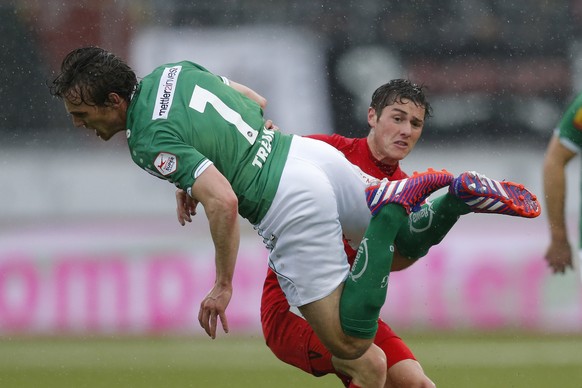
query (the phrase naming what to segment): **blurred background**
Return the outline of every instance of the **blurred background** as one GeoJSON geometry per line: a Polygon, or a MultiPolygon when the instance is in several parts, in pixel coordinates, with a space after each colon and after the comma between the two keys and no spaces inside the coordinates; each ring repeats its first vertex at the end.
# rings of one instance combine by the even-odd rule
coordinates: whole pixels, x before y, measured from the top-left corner
{"type": "MultiPolygon", "coordinates": [[[[541,167],[546,145],[565,107],[582,88],[582,0],[464,0],[423,1],[337,0],[290,1],[260,0],[102,0],[17,0],[0,2],[0,90],[4,96],[0,127],[0,334],[7,338],[18,336],[201,335],[197,322],[198,306],[214,279],[213,248],[202,211],[191,226],[181,227],[175,220],[174,187],[151,177],[132,164],[122,135],[104,143],[87,130],[73,128],[61,102],[50,97],[47,86],[58,72],[62,58],[75,47],[98,45],[124,57],[141,77],[161,63],[186,59],[199,63],[211,71],[250,86],[269,100],[265,114],[285,131],[300,134],[335,132],[349,137],[367,135],[366,112],[373,90],[393,78],[407,78],[426,85],[433,111],[416,150],[401,164],[406,172],[443,167],[456,174],[475,169],[494,178],[522,182],[541,197],[541,167]]],[[[383,316],[398,331],[450,334],[462,331],[489,333],[509,330],[532,334],[579,335],[582,329],[582,307],[578,276],[575,271],[553,277],[542,259],[549,239],[545,215],[533,220],[475,214],[464,217],[444,241],[410,269],[393,275],[383,316]]],[[[253,230],[243,220],[243,237],[229,316],[232,332],[260,339],[259,304],[267,254],[253,230]]],[[[573,243],[578,247],[579,161],[568,166],[568,219],[573,243]]]]}

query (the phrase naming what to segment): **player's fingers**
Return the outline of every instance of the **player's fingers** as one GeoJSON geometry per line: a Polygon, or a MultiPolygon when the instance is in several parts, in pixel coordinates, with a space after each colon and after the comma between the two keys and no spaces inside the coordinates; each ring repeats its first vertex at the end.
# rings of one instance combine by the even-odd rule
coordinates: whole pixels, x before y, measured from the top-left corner
{"type": "Polygon", "coordinates": [[[552,266],[554,274],[562,274],[565,272],[565,268],[564,264],[560,263],[557,263],[552,266]]]}
{"type": "Polygon", "coordinates": [[[265,122],[265,128],[271,130],[277,131],[279,130],[278,126],[276,126],[272,120],[268,119],[265,122]]]}
{"type": "Polygon", "coordinates": [[[201,326],[210,337],[212,335],[211,334],[208,323],[208,314],[206,310],[203,305],[202,305],[199,311],[198,319],[201,326]]]}
{"type": "Polygon", "coordinates": [[[565,273],[566,269],[571,265],[571,261],[569,260],[559,259],[549,254],[545,255],[545,259],[547,263],[553,274],[560,274],[565,273]]]}
{"type": "Polygon", "coordinates": [[[187,208],[189,215],[194,215],[196,214],[196,210],[198,203],[197,201],[190,197],[188,197],[187,208]]]}
{"type": "Polygon", "coordinates": [[[222,312],[219,316],[221,324],[225,333],[228,333],[229,331],[228,323],[225,312],[222,312]]]}
{"type": "Polygon", "coordinates": [[[176,214],[178,221],[182,226],[184,225],[184,221],[182,215],[182,211],[181,211],[179,202],[177,202],[176,210],[176,214]]]}
{"type": "Polygon", "coordinates": [[[187,213],[183,212],[181,213],[180,213],[178,217],[179,222],[183,227],[186,223],[186,222],[190,223],[192,221],[190,215],[187,213]]]}
{"type": "Polygon", "coordinates": [[[178,209],[179,213],[179,219],[183,222],[181,222],[183,226],[186,222],[191,222],[192,220],[191,219],[189,205],[184,202],[180,202],[179,205],[178,209]]]}
{"type": "Polygon", "coordinates": [[[210,315],[210,335],[212,339],[215,339],[216,337],[217,320],[217,316],[216,312],[212,312],[210,315]]]}
{"type": "Polygon", "coordinates": [[[560,263],[561,273],[567,273],[565,272],[569,269],[568,268],[572,269],[573,267],[572,261],[570,260],[565,260],[560,263]]]}
{"type": "Polygon", "coordinates": [[[187,219],[186,214],[187,216],[186,206],[183,195],[182,196],[183,193],[177,190],[176,195],[176,212],[179,223],[183,226],[184,226],[187,219]]]}
{"type": "Polygon", "coordinates": [[[196,215],[196,204],[192,203],[190,203],[187,210],[188,217],[195,215],[196,215]]]}

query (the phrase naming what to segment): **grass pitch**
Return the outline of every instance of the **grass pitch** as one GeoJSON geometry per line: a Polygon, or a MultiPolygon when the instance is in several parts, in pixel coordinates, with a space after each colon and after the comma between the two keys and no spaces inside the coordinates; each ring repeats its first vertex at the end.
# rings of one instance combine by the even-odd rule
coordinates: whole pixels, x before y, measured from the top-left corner
{"type": "MultiPolygon", "coordinates": [[[[239,387],[342,387],[334,376],[315,378],[277,360],[264,345],[261,336],[234,337],[224,335],[214,341],[201,337],[101,338],[30,338],[26,337],[0,338],[0,387],[60,387],[210,387],[214,388],[239,387]]],[[[522,387],[535,388],[539,387],[582,388],[582,335],[541,335],[508,333],[478,334],[409,333],[402,336],[415,353],[427,373],[439,387],[522,387]]]]}

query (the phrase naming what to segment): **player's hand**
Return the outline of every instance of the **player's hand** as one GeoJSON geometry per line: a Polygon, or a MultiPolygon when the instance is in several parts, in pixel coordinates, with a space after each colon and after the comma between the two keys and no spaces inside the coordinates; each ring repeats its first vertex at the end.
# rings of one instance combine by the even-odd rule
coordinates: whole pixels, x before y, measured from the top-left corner
{"type": "Polygon", "coordinates": [[[198,204],[198,201],[189,196],[184,190],[178,189],[175,194],[177,206],[176,209],[178,222],[183,226],[184,226],[186,222],[191,222],[192,220],[191,216],[196,215],[196,208],[198,204]]]}
{"type": "Polygon", "coordinates": [[[546,253],[545,258],[549,266],[555,274],[559,273],[564,274],[568,268],[573,269],[572,256],[571,246],[568,241],[556,242],[552,241],[546,253]]]}
{"type": "Polygon", "coordinates": [[[274,131],[279,131],[279,127],[274,124],[272,120],[268,119],[265,122],[264,127],[267,129],[274,131]]]}
{"type": "Polygon", "coordinates": [[[201,303],[198,318],[200,325],[212,339],[216,339],[216,334],[218,319],[219,319],[225,333],[229,332],[228,324],[225,312],[232,295],[232,285],[224,286],[215,285],[208,295],[204,299],[201,303]]]}

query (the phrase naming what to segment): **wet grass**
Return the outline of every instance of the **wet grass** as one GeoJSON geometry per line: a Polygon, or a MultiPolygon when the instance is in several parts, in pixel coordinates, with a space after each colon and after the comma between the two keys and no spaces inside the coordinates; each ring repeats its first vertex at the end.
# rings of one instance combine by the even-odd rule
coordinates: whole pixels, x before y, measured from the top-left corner
{"type": "MultiPolygon", "coordinates": [[[[258,336],[240,337],[224,336],[213,341],[207,338],[195,337],[48,338],[8,337],[0,338],[0,387],[7,387],[210,387],[342,387],[334,376],[315,378],[282,363],[273,356],[258,336]]],[[[439,387],[532,387],[582,388],[582,335],[542,335],[509,333],[477,334],[408,333],[402,336],[413,350],[427,373],[439,387]]]]}

